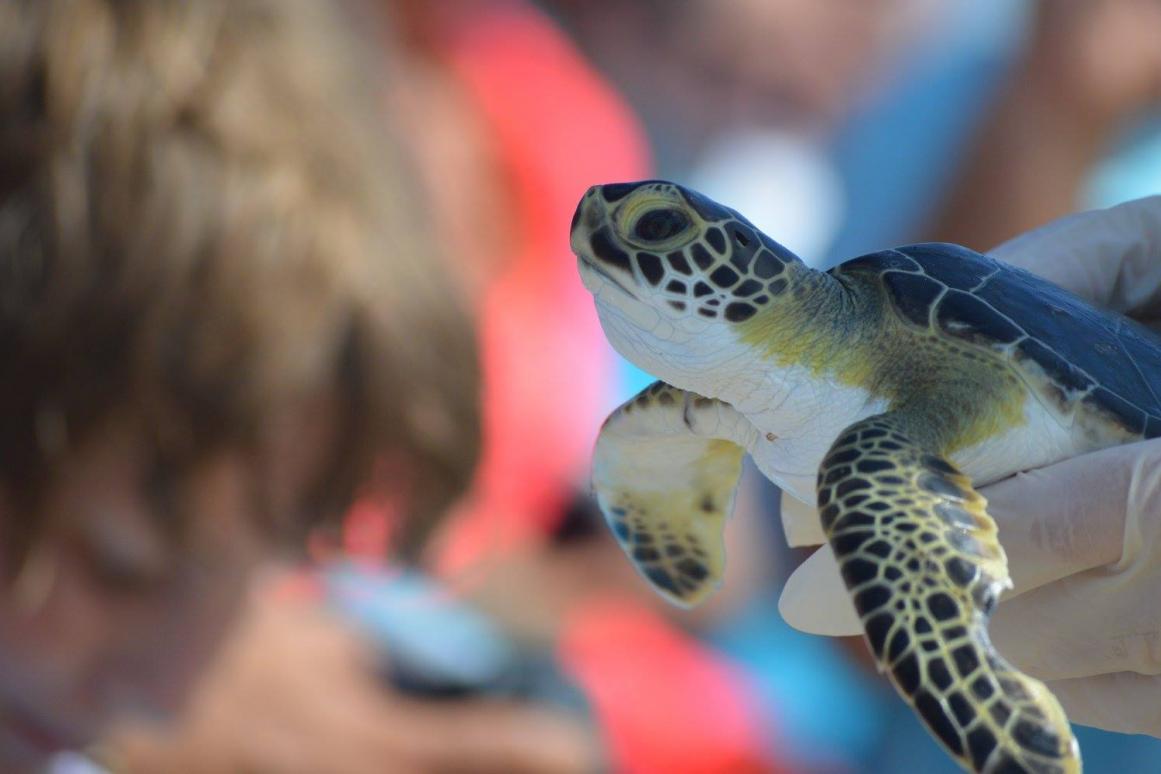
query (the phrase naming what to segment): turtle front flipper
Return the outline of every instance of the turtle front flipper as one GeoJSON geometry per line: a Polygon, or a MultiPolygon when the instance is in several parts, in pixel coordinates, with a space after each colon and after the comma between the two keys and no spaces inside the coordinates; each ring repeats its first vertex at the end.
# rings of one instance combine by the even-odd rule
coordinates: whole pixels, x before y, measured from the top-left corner
{"type": "Polygon", "coordinates": [[[968,769],[983,772],[1080,772],[1079,750],[1061,706],[1042,683],[1021,673],[1001,657],[989,641],[986,625],[1001,592],[1010,585],[1005,557],[983,497],[974,491],[969,480],[945,459],[914,440],[906,416],[891,412],[858,422],[844,431],[823,460],[819,474],[818,497],[821,522],[859,615],[872,652],[901,695],[914,708],[937,739],[968,769]]]}
{"type": "Polygon", "coordinates": [[[666,598],[685,608],[696,604],[713,592],[721,582],[724,566],[723,528],[732,507],[741,469],[746,434],[754,432],[747,420],[727,404],[656,382],[612,413],[599,433],[593,460],[593,484],[602,512],[621,545],[642,575],[666,598]]]}

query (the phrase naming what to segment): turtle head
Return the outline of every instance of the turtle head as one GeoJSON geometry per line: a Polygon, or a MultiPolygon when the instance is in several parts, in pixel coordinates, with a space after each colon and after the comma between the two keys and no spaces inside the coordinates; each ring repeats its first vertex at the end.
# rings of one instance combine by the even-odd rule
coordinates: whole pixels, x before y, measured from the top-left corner
{"type": "Polygon", "coordinates": [[[675,363],[686,373],[717,368],[724,358],[731,357],[738,338],[734,329],[777,301],[788,289],[798,257],[759,231],[740,214],[700,194],[670,182],[652,180],[594,186],[587,191],[576,209],[571,230],[571,244],[585,285],[595,297],[602,324],[613,346],[638,366],[668,380],[675,363]]]}

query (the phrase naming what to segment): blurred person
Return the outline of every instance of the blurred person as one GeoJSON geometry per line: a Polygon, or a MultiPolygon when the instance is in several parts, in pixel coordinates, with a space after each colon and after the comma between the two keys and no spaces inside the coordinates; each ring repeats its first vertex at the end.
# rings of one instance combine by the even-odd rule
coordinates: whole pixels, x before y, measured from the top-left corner
{"type": "MultiPolygon", "coordinates": [[[[365,499],[347,513],[341,553],[307,573],[263,585],[248,596],[248,611],[175,727],[124,726],[106,741],[106,756],[124,771],[362,771],[456,769],[511,771],[566,771],[603,757],[616,772],[672,770],[675,762],[690,771],[779,771],[756,728],[738,675],[663,617],[606,535],[587,522],[594,514],[576,494],[601,413],[608,409],[611,360],[588,299],[570,264],[559,263],[576,196],[594,176],[643,175],[649,156],[630,113],[551,24],[522,3],[390,3],[384,40],[392,68],[379,72],[433,206],[430,240],[457,259],[453,275],[476,301],[483,351],[484,451],[473,485],[426,556],[433,557],[441,577],[418,578],[419,593],[401,608],[392,601],[417,579],[381,562],[399,543],[385,530],[401,507],[365,499]],[[600,748],[546,705],[574,704],[572,684],[577,684],[600,729],[600,748]],[[484,606],[502,630],[466,626],[461,595],[484,606]],[[513,675],[469,676],[497,650],[507,651],[513,675]],[[528,712],[500,698],[515,695],[538,701],[528,712]],[[431,691],[445,698],[438,708],[421,699],[431,691]],[[383,688],[367,677],[378,671],[383,688]]],[[[377,31],[378,18],[369,13],[360,20],[377,31]]]]}
{"type": "MultiPolygon", "coordinates": [[[[336,522],[357,493],[403,515],[395,544],[411,548],[467,483],[478,450],[477,358],[467,317],[415,209],[412,180],[360,74],[378,66],[323,3],[292,0],[50,0],[0,6],[0,377],[0,752],[0,768],[11,773],[38,769],[54,751],[84,749],[121,717],[148,722],[171,716],[240,607],[256,568],[298,553],[305,533],[336,522]]],[[[246,711],[297,714],[300,725],[256,726],[246,756],[195,745],[174,758],[148,741],[113,746],[117,766],[129,771],[268,770],[307,764],[344,772],[345,738],[358,737],[374,766],[408,770],[581,770],[592,764],[584,730],[529,708],[407,702],[374,677],[358,646],[328,621],[265,608],[252,609],[234,640],[262,642],[241,664],[229,648],[214,668],[246,711]],[[297,758],[293,734],[317,722],[331,722],[334,758],[297,758]]],[[[205,719],[224,705],[202,701],[193,706],[205,719]]]]}

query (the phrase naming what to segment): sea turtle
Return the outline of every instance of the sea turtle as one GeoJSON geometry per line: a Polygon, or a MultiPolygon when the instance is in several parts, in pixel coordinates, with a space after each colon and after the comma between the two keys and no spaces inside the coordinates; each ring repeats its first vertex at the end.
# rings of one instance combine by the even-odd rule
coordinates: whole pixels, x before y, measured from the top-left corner
{"type": "Polygon", "coordinates": [[[877,662],[941,744],[967,769],[990,772],[1078,772],[1080,756],[1064,712],[1046,687],[1006,662],[989,642],[986,623],[1001,593],[1011,585],[995,524],[973,486],[1098,448],[1161,435],[1161,400],[1151,384],[1161,384],[1161,338],[1124,317],[1101,311],[1031,274],[957,245],[917,244],[864,255],[823,273],[812,269],[733,210],[669,181],[596,185],[583,196],[571,226],[571,244],[608,339],[624,357],[661,379],[618,408],[602,426],[594,454],[593,486],[610,528],[639,571],[668,599],[684,607],[701,601],[719,584],[723,570],[722,534],[746,452],[761,471],[791,495],[815,506],[877,662]]]}

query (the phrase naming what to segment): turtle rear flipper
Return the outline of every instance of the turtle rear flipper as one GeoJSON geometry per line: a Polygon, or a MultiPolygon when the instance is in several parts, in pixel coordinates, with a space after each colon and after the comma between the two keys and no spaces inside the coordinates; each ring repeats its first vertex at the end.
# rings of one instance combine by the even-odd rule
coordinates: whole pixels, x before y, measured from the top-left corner
{"type": "Polygon", "coordinates": [[[1001,592],[1010,585],[1005,557],[985,501],[947,460],[912,440],[905,417],[891,412],[856,423],[842,433],[820,466],[818,491],[821,522],[859,615],[872,653],[898,690],[944,747],[969,769],[986,772],[1079,772],[1079,750],[1061,706],[1043,684],[1019,672],[999,655],[989,641],[986,625],[1001,592]]]}
{"type": "Polygon", "coordinates": [[[693,606],[713,592],[720,583],[724,568],[723,532],[725,520],[732,510],[744,449],[739,444],[750,426],[748,421],[727,404],[656,382],[612,413],[600,431],[593,460],[593,485],[602,511],[618,541],[643,576],[667,599],[683,607],[693,606]]]}

